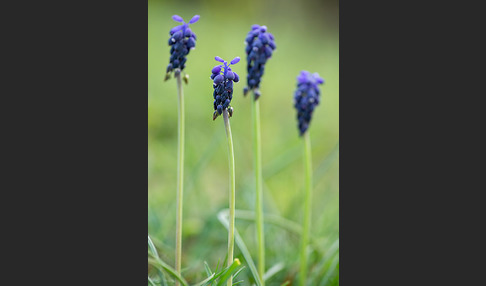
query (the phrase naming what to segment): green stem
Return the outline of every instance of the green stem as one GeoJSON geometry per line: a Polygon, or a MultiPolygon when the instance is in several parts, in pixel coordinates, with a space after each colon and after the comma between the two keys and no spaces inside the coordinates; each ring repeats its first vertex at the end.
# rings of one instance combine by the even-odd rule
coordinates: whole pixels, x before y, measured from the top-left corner
{"type": "MultiPolygon", "coordinates": [[[[180,275],[181,271],[182,242],[182,226],[183,204],[183,184],[184,162],[184,102],[184,96],[182,88],[181,75],[180,69],[175,71],[175,76],[177,80],[178,102],[178,158],[177,181],[177,195],[176,234],[175,265],[175,269],[180,275]]],[[[176,281],[176,286],[179,286],[179,281],[176,281]]]]}
{"type": "Polygon", "coordinates": [[[260,123],[260,113],[259,100],[252,99],[253,126],[254,136],[253,134],[254,142],[254,163],[256,191],[255,211],[256,217],[256,226],[258,250],[258,272],[263,285],[265,282],[263,278],[265,271],[265,244],[264,239],[263,206],[262,176],[261,140],[260,123]]]}
{"type": "MultiPolygon", "coordinates": [[[[235,169],[234,156],[233,143],[228,113],[227,109],[223,110],[223,115],[228,144],[229,162],[229,181],[230,185],[229,200],[229,219],[228,242],[228,256],[227,263],[230,267],[233,263],[234,241],[234,234],[235,212],[235,169]]],[[[227,280],[227,285],[230,286],[232,285],[232,276],[227,280]]]]}
{"type": "Polygon", "coordinates": [[[304,134],[304,146],[305,144],[304,153],[305,175],[305,186],[304,211],[303,227],[301,240],[300,259],[300,286],[304,286],[306,282],[307,270],[307,247],[309,239],[310,224],[311,218],[311,212],[312,190],[312,172],[311,149],[311,145],[309,131],[304,134]]]}

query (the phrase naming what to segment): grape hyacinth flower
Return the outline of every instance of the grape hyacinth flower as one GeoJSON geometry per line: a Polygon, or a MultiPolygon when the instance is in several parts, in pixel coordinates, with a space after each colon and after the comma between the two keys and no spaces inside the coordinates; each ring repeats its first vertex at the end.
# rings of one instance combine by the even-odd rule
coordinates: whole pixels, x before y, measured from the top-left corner
{"type": "MultiPolygon", "coordinates": [[[[233,263],[235,223],[235,168],[233,142],[229,118],[233,115],[233,109],[230,104],[232,99],[233,91],[233,82],[239,82],[239,75],[231,70],[230,65],[234,65],[240,61],[240,57],[235,58],[229,63],[216,55],[215,60],[223,64],[213,67],[211,76],[210,77],[213,81],[213,86],[214,90],[213,94],[214,100],[213,107],[214,105],[213,121],[220,115],[222,115],[227,137],[229,161],[229,175],[230,179],[229,198],[229,214],[228,237],[228,254],[227,258],[228,266],[229,268],[233,263]]],[[[228,286],[232,286],[232,277],[231,275],[227,281],[228,286]]]]}
{"type": "MultiPolygon", "coordinates": [[[[172,18],[174,21],[182,23],[182,24],[171,29],[169,33],[170,37],[168,43],[169,46],[171,46],[170,53],[170,62],[167,67],[165,80],[169,79],[172,71],[174,71],[177,73],[181,71],[185,68],[185,65],[187,58],[185,57],[189,54],[190,50],[195,48],[196,42],[196,36],[189,27],[189,24],[195,23],[199,20],[200,16],[198,15],[193,16],[189,23],[185,23],[182,17],[173,14],[172,18]]],[[[184,78],[187,84],[187,75],[184,78]]]]}
{"type": "Polygon", "coordinates": [[[308,268],[307,265],[307,249],[309,242],[311,222],[312,196],[312,166],[311,143],[310,136],[308,129],[312,116],[313,111],[320,101],[320,94],[319,85],[325,82],[317,73],[312,74],[307,71],[302,71],[297,78],[297,89],[294,96],[294,106],[297,110],[298,127],[300,134],[303,138],[304,144],[305,188],[304,196],[303,217],[303,225],[301,238],[300,255],[299,285],[303,286],[307,285],[306,281],[308,268]]]}
{"type": "Polygon", "coordinates": [[[224,64],[215,66],[212,70],[212,74],[210,78],[213,80],[213,86],[214,90],[213,95],[214,100],[213,104],[214,108],[213,121],[227,109],[230,117],[231,117],[233,113],[233,109],[230,105],[233,95],[233,82],[239,82],[239,77],[237,73],[231,70],[230,65],[234,65],[240,61],[240,57],[237,57],[232,60],[228,66],[228,62],[217,56],[216,55],[215,60],[224,64]]]}
{"type": "Polygon", "coordinates": [[[244,88],[244,94],[245,96],[251,89],[254,93],[256,101],[261,94],[258,90],[262,76],[263,76],[266,61],[271,57],[273,52],[276,48],[273,35],[267,32],[267,26],[261,26],[254,24],[252,29],[248,34],[245,40],[246,48],[245,50],[247,55],[247,69],[248,73],[247,78],[247,82],[248,86],[244,88]]]}
{"type": "Polygon", "coordinates": [[[306,132],[309,126],[312,116],[313,111],[320,101],[320,95],[319,84],[323,84],[324,80],[320,77],[318,73],[311,74],[310,72],[306,71],[302,71],[297,78],[297,89],[294,96],[294,106],[297,110],[298,128],[301,136],[306,132]]]}
{"type": "MultiPolygon", "coordinates": [[[[173,15],[172,19],[183,24],[170,29],[169,47],[171,45],[170,54],[170,62],[167,68],[166,80],[170,79],[170,75],[174,70],[174,74],[177,83],[178,105],[178,142],[177,165],[176,218],[175,245],[175,270],[179,275],[181,271],[182,247],[182,229],[183,207],[183,193],[184,171],[185,118],[184,105],[184,95],[182,87],[181,71],[185,68],[186,57],[191,49],[195,47],[196,36],[189,27],[189,24],[195,23],[199,20],[200,16],[196,14],[187,24],[179,15],[173,15]]],[[[186,74],[183,78],[186,83],[188,83],[188,75],[186,74]]],[[[174,285],[179,286],[179,280],[174,285]]]]}

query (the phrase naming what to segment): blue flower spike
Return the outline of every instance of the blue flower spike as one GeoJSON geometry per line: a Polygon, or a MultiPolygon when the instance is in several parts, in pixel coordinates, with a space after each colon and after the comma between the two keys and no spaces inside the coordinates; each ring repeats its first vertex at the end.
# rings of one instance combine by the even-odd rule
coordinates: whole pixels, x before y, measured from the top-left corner
{"type": "Polygon", "coordinates": [[[255,96],[256,101],[260,95],[259,88],[262,75],[263,77],[266,61],[270,59],[276,47],[274,40],[274,36],[270,33],[267,32],[267,27],[255,24],[251,26],[251,30],[247,35],[245,41],[246,47],[245,51],[247,55],[247,69],[248,73],[247,78],[247,87],[244,87],[243,92],[245,96],[249,91],[253,91],[255,96]]]}
{"type": "MultiPolygon", "coordinates": [[[[168,66],[167,65],[165,80],[169,79],[172,72],[174,72],[177,74],[184,70],[187,59],[187,55],[189,54],[190,50],[194,49],[196,45],[196,36],[193,31],[189,28],[189,24],[195,23],[199,20],[200,16],[198,15],[193,16],[189,23],[185,23],[182,17],[178,15],[173,15],[172,18],[173,20],[182,24],[175,27],[171,29],[169,33],[170,37],[168,43],[169,46],[171,46],[170,53],[170,62],[168,66]]],[[[183,79],[187,85],[189,76],[186,73],[183,79]]]]}
{"type": "Polygon", "coordinates": [[[294,95],[294,106],[297,111],[298,128],[301,136],[306,132],[310,124],[313,112],[315,108],[320,102],[320,92],[319,85],[324,83],[326,81],[320,77],[318,73],[311,74],[310,72],[306,71],[302,71],[297,78],[297,89],[294,95]]]}
{"type": "Polygon", "coordinates": [[[213,82],[213,86],[214,90],[213,95],[214,100],[213,105],[214,110],[213,117],[214,121],[218,116],[222,114],[225,109],[228,110],[229,117],[232,117],[233,113],[233,107],[230,106],[233,95],[233,83],[239,81],[239,77],[237,73],[233,71],[230,66],[235,64],[240,61],[240,57],[236,57],[229,63],[220,57],[216,56],[215,59],[218,62],[223,63],[212,68],[210,77],[213,82]]]}

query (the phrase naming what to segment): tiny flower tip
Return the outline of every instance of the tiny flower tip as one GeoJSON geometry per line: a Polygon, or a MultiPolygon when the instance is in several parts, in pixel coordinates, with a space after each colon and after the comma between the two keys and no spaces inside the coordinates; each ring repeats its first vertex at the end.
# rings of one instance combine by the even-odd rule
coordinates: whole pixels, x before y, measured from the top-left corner
{"type": "Polygon", "coordinates": [[[233,59],[233,60],[229,63],[233,65],[239,62],[240,61],[240,57],[237,57],[233,59]]]}
{"type": "Polygon", "coordinates": [[[230,80],[234,80],[235,76],[233,72],[229,71],[228,73],[227,71],[226,78],[230,80]]]}
{"type": "Polygon", "coordinates": [[[321,78],[317,72],[312,74],[315,80],[318,84],[322,84],[324,83],[324,79],[321,78]]]}
{"type": "Polygon", "coordinates": [[[260,29],[261,32],[266,32],[267,28],[266,26],[261,26],[260,29]]]}
{"type": "Polygon", "coordinates": [[[174,21],[179,22],[184,22],[182,17],[178,15],[173,15],[172,18],[174,21]]]}
{"type": "Polygon", "coordinates": [[[219,84],[219,83],[223,82],[224,78],[223,75],[220,74],[218,75],[214,78],[214,82],[215,84],[219,84]]]}
{"type": "Polygon", "coordinates": [[[215,66],[212,70],[212,73],[215,74],[219,74],[221,70],[221,66],[217,65],[219,66],[215,66]]]}
{"type": "Polygon", "coordinates": [[[252,25],[251,29],[252,27],[252,31],[253,30],[260,28],[261,27],[257,24],[253,24],[255,25],[252,25]]]}
{"type": "Polygon", "coordinates": [[[197,15],[193,16],[191,20],[190,19],[189,24],[191,24],[195,23],[199,20],[200,16],[201,15],[197,15]]]}
{"type": "Polygon", "coordinates": [[[224,61],[221,57],[217,56],[215,58],[216,61],[221,62],[223,63],[224,61]]]}

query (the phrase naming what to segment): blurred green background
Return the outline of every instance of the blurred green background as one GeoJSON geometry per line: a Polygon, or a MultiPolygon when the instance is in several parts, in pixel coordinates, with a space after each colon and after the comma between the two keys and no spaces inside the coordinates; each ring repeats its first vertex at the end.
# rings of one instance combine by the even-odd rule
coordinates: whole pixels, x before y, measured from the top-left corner
{"type": "MultiPolygon", "coordinates": [[[[213,57],[219,56],[229,61],[238,55],[243,59],[233,67],[242,80],[235,84],[232,104],[235,115],[231,118],[236,166],[236,209],[254,210],[254,187],[250,97],[243,97],[242,91],[246,83],[246,63],[244,39],[252,24],[266,25],[275,38],[277,50],[267,64],[260,88],[262,95],[260,99],[265,213],[274,214],[301,224],[303,209],[303,143],[298,134],[296,113],[292,105],[297,76],[302,69],[318,73],[327,81],[321,87],[321,103],[316,109],[310,127],[314,173],[312,224],[311,234],[315,240],[309,271],[310,285],[337,285],[339,281],[339,168],[338,164],[339,118],[339,9],[337,0],[329,1],[162,1],[148,0],[148,230],[164,260],[173,266],[174,253],[177,159],[177,94],[175,78],[164,83],[165,70],[169,60],[168,31],[178,24],[170,18],[176,13],[188,21],[195,13],[201,16],[200,21],[190,27],[197,35],[196,47],[188,56],[185,72],[190,75],[189,84],[184,86],[186,118],[183,235],[183,275],[191,284],[205,279],[203,262],[207,261],[211,268],[215,268],[218,260],[224,260],[227,248],[227,233],[216,217],[219,211],[228,207],[228,158],[223,119],[212,120],[213,106],[211,68],[217,64],[213,57]]],[[[279,227],[267,224],[265,229],[267,269],[280,262],[284,262],[284,268],[268,281],[266,285],[280,285],[286,281],[294,282],[298,274],[298,258],[299,236],[279,227]]],[[[236,219],[236,226],[256,262],[256,248],[255,229],[253,223],[236,219]]],[[[246,281],[241,285],[251,285],[253,279],[247,267],[239,277],[246,281]]],[[[245,262],[236,246],[234,255],[245,262]]]]}

